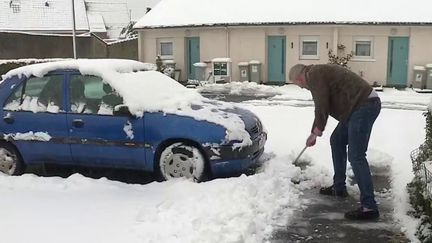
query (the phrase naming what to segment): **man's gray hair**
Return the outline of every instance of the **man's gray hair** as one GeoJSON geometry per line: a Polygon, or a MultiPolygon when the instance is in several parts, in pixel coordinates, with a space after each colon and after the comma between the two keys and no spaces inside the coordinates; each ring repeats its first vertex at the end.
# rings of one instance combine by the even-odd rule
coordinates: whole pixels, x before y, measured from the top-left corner
{"type": "Polygon", "coordinates": [[[290,69],[289,74],[289,80],[292,81],[296,80],[299,76],[304,70],[306,66],[303,64],[297,64],[295,65],[290,69]]]}

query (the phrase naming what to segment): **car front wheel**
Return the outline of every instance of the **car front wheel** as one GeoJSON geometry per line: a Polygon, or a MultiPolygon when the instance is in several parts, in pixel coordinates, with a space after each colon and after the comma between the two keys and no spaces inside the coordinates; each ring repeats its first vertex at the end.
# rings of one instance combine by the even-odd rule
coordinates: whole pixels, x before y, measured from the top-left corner
{"type": "Polygon", "coordinates": [[[3,172],[4,174],[11,175],[20,175],[24,173],[25,167],[18,153],[15,148],[11,145],[7,143],[4,142],[0,142],[0,172],[3,172]]]}
{"type": "Polygon", "coordinates": [[[169,180],[175,178],[180,178],[182,177],[196,181],[200,181],[203,179],[205,172],[205,159],[201,151],[197,147],[180,142],[169,145],[165,148],[164,148],[160,156],[159,163],[159,167],[161,175],[165,180],[169,180]]]}

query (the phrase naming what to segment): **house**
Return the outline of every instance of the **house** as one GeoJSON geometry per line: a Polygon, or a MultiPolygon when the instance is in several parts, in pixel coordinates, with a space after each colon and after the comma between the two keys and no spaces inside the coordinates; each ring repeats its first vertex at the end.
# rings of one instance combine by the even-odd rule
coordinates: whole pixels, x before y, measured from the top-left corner
{"type": "MultiPolygon", "coordinates": [[[[68,0],[2,0],[0,3],[0,31],[5,32],[27,32],[47,34],[70,34],[72,29],[72,1],[68,0]]],[[[77,34],[87,33],[89,32],[89,28],[84,1],[80,0],[75,0],[75,17],[77,34]]]]}
{"type": "Polygon", "coordinates": [[[271,0],[261,1],[239,0],[163,0],[133,26],[139,33],[139,60],[153,63],[158,55],[167,60],[174,60],[177,68],[182,70],[182,79],[195,79],[194,63],[206,63],[211,71],[214,58],[224,58],[231,61],[227,63],[232,72],[228,74],[231,80],[241,80],[239,65],[253,60],[261,63],[261,81],[270,84],[283,84],[288,82],[288,70],[296,63],[312,64],[327,63],[329,50],[343,57],[352,52],[354,55],[349,63],[350,68],[370,82],[390,86],[410,86],[412,79],[414,65],[424,65],[432,62],[432,17],[430,13],[432,2],[427,0],[382,0],[378,1],[370,0],[355,1],[337,0],[318,1],[314,0],[271,0]]]}
{"type": "MultiPolygon", "coordinates": [[[[18,32],[48,34],[71,34],[72,30],[72,0],[0,0],[0,32],[18,32]]],[[[78,35],[83,34],[93,33],[106,41],[114,41],[122,38],[121,34],[122,30],[128,26],[132,20],[136,22],[136,19],[132,19],[132,14],[141,14],[142,17],[149,8],[153,7],[157,2],[157,0],[74,0],[76,31],[78,35]]]]}

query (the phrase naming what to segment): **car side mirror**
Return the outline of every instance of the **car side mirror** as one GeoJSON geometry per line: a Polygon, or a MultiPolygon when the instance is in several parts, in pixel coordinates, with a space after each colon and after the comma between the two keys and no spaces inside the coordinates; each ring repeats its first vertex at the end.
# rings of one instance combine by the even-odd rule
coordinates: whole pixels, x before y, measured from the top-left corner
{"type": "Polygon", "coordinates": [[[113,113],[114,116],[126,116],[133,117],[133,116],[128,107],[129,106],[123,105],[119,105],[115,107],[113,113]]]}

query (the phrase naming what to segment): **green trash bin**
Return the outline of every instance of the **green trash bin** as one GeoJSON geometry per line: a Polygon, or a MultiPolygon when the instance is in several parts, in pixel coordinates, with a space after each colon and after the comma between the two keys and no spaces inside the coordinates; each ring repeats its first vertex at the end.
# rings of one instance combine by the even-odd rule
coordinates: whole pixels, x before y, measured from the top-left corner
{"type": "Polygon", "coordinates": [[[240,77],[239,81],[248,81],[250,80],[249,75],[249,63],[247,62],[241,62],[239,63],[238,64],[238,65],[240,73],[240,77]]]}
{"type": "Polygon", "coordinates": [[[259,61],[253,60],[249,62],[250,72],[250,81],[252,82],[261,83],[261,62],[259,61]]]}
{"type": "Polygon", "coordinates": [[[207,64],[205,63],[198,62],[193,64],[195,71],[195,80],[201,81],[205,81],[206,80],[205,76],[207,67],[207,64]]]}
{"type": "Polygon", "coordinates": [[[423,66],[415,65],[413,68],[413,78],[412,82],[413,88],[422,89],[426,88],[426,70],[425,66],[423,66]]]}

